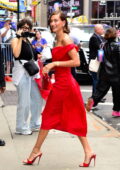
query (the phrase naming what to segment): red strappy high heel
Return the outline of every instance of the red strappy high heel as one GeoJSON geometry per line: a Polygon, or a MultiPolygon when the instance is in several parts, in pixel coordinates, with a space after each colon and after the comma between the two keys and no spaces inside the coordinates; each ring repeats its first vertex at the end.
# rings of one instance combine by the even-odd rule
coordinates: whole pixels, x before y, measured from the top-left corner
{"type": "Polygon", "coordinates": [[[35,156],[33,160],[31,160],[27,159],[27,161],[23,161],[23,164],[26,165],[32,165],[38,157],[38,164],[39,166],[40,159],[42,155],[42,153],[38,154],[40,155],[35,156]]]}
{"type": "Polygon", "coordinates": [[[90,164],[92,159],[94,159],[94,165],[95,167],[96,154],[93,154],[90,158],[89,163],[84,163],[81,165],[78,166],[81,167],[89,167],[90,164]]]}

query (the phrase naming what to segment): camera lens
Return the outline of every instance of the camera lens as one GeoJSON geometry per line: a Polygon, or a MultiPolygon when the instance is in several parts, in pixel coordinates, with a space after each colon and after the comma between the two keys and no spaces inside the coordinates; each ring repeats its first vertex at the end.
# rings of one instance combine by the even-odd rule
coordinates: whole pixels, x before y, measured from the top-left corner
{"type": "Polygon", "coordinates": [[[35,37],[35,33],[28,32],[24,32],[20,35],[22,35],[22,37],[35,37]]]}

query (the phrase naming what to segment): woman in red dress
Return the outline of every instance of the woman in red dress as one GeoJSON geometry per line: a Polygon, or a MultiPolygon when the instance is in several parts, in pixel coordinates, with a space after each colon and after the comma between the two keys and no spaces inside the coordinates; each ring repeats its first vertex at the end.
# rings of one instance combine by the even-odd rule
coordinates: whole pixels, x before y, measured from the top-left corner
{"type": "Polygon", "coordinates": [[[71,73],[71,67],[75,67],[80,65],[79,56],[77,52],[77,47],[73,43],[68,34],[69,32],[67,20],[64,14],[60,11],[56,11],[51,15],[50,20],[50,27],[52,32],[56,34],[56,46],[52,50],[52,56],[53,62],[46,65],[43,69],[43,75],[48,74],[49,71],[54,68],[55,72],[55,82],[51,91],[48,97],[46,105],[44,110],[42,114],[42,122],[38,137],[35,145],[28,159],[23,161],[24,165],[29,165],[33,164],[36,159],[42,157],[41,147],[50,129],[55,129],[68,132],[77,135],[83,147],[85,155],[84,162],[78,166],[84,167],[88,167],[93,158],[95,162],[96,155],[93,152],[88,142],[86,137],[87,129],[86,112],[84,106],[84,105],[79,86],[73,77],[71,73]]]}

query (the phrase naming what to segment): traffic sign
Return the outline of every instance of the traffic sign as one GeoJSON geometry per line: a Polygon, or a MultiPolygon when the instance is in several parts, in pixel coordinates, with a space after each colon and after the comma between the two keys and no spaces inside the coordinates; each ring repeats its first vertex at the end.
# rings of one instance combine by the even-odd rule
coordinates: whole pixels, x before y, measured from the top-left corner
{"type": "Polygon", "coordinates": [[[76,6],[72,6],[72,10],[75,10],[79,8],[76,6]]]}

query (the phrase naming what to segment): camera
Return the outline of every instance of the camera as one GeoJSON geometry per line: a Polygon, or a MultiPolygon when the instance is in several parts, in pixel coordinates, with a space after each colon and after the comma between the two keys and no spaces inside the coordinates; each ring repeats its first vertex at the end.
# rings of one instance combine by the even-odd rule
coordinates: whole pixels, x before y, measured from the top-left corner
{"type": "Polygon", "coordinates": [[[31,37],[29,38],[34,37],[37,35],[35,33],[29,32],[23,32],[21,35],[21,37],[31,37]]]}

